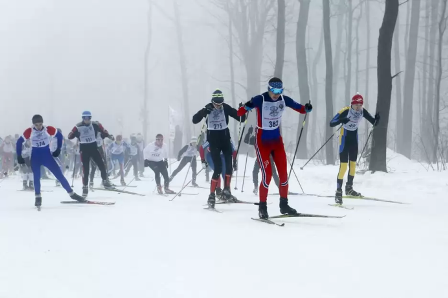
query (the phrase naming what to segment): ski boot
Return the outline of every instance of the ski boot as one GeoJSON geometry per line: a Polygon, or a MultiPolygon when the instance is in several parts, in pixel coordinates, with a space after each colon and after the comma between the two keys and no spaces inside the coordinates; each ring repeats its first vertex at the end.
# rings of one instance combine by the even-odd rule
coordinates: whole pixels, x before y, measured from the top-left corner
{"type": "Polygon", "coordinates": [[[124,179],[122,178],[120,181],[121,186],[126,186],[126,183],[124,179]]]}
{"type": "Polygon", "coordinates": [[[335,203],[341,205],[343,204],[342,195],[342,188],[341,190],[340,188],[336,190],[335,199],[335,203]]]}
{"type": "Polygon", "coordinates": [[[86,201],[85,198],[73,192],[71,193],[70,194],[70,198],[79,202],[84,202],[86,201]]]}
{"type": "Polygon", "coordinates": [[[82,188],[82,197],[85,198],[88,196],[88,186],[86,185],[85,184],[82,188]]]}
{"type": "Polygon", "coordinates": [[[157,185],[157,188],[158,194],[163,195],[164,194],[162,190],[162,186],[161,185],[157,185]]]}
{"type": "Polygon", "coordinates": [[[345,190],[345,194],[348,196],[360,197],[362,196],[361,193],[357,192],[353,189],[352,185],[346,185],[345,190]]]}
{"type": "Polygon", "coordinates": [[[232,195],[230,189],[226,187],[222,192],[222,194],[221,199],[224,200],[228,201],[228,202],[232,201],[232,195]]]}
{"type": "Polygon", "coordinates": [[[280,213],[283,214],[293,215],[297,214],[297,211],[289,206],[288,203],[288,199],[286,198],[280,198],[280,203],[279,205],[280,209],[280,213]]]}
{"type": "Polygon", "coordinates": [[[169,189],[169,186],[165,186],[164,188],[165,194],[175,194],[177,193],[169,189]]]}
{"type": "Polygon", "coordinates": [[[28,188],[28,184],[27,180],[23,180],[23,190],[27,190],[28,188]]]}
{"type": "Polygon", "coordinates": [[[259,218],[262,219],[268,219],[269,217],[267,210],[267,202],[259,202],[259,218]]]}
{"type": "Polygon", "coordinates": [[[208,198],[207,205],[208,203],[208,208],[214,209],[215,207],[215,194],[213,193],[211,193],[208,198]]]}
{"type": "Polygon", "coordinates": [[[192,181],[192,186],[195,187],[199,187],[195,180],[192,181]]]}
{"type": "Polygon", "coordinates": [[[135,181],[141,181],[141,180],[138,176],[137,174],[135,177],[135,181]]]}
{"type": "Polygon", "coordinates": [[[216,192],[216,196],[218,200],[222,200],[222,189],[220,187],[216,187],[215,192],[216,192]]]}
{"type": "Polygon", "coordinates": [[[27,187],[31,190],[34,190],[34,182],[33,181],[29,181],[29,187],[27,187]]]}
{"type": "Polygon", "coordinates": [[[113,189],[115,188],[110,181],[111,180],[106,179],[108,180],[103,180],[103,187],[106,189],[113,189]]]}
{"type": "Polygon", "coordinates": [[[143,172],[140,173],[140,178],[145,178],[145,175],[144,177],[143,172]]]}
{"type": "Polygon", "coordinates": [[[41,207],[42,203],[42,199],[41,195],[36,195],[35,200],[35,207],[39,207],[37,208],[41,207]]]}
{"type": "Polygon", "coordinates": [[[95,182],[91,181],[89,183],[89,188],[93,188],[94,187],[94,183],[95,182]]]}

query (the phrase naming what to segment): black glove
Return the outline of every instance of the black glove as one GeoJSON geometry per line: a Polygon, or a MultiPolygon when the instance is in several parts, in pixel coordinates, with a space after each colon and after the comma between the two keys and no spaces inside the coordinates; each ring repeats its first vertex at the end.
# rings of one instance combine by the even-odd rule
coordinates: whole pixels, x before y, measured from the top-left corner
{"type": "Polygon", "coordinates": [[[254,107],[252,100],[249,101],[244,104],[246,107],[253,109],[251,108],[255,108],[254,107]]]}
{"type": "Polygon", "coordinates": [[[251,135],[252,135],[254,129],[253,126],[250,126],[248,130],[248,134],[251,135]]]}
{"type": "Polygon", "coordinates": [[[19,165],[20,163],[21,165],[25,164],[25,160],[24,159],[21,155],[17,155],[17,159],[19,165]]]}
{"type": "Polygon", "coordinates": [[[203,108],[203,112],[204,116],[208,115],[212,112],[213,108],[214,107],[210,104],[208,104],[203,108]]]}
{"type": "Polygon", "coordinates": [[[237,159],[234,159],[233,162],[233,170],[236,171],[238,170],[238,164],[237,159]]]}
{"type": "Polygon", "coordinates": [[[60,151],[61,151],[59,147],[58,149],[57,149],[52,153],[53,157],[58,157],[60,155],[60,151]]]}
{"type": "Polygon", "coordinates": [[[113,141],[115,140],[115,137],[112,135],[110,135],[107,137],[113,141]]]}
{"type": "Polygon", "coordinates": [[[305,109],[306,113],[308,113],[312,111],[312,105],[310,103],[306,103],[305,105],[305,109]]]}
{"type": "Polygon", "coordinates": [[[144,162],[144,167],[149,167],[150,165],[150,161],[145,159],[144,162]]]}
{"type": "Polygon", "coordinates": [[[350,119],[346,117],[340,119],[340,123],[346,124],[347,123],[351,120],[350,119]]]}
{"type": "Polygon", "coordinates": [[[167,169],[169,168],[168,160],[166,159],[165,158],[164,162],[167,169]]]}
{"type": "Polygon", "coordinates": [[[239,108],[240,108],[244,105],[243,104],[241,101],[239,104],[239,108]]]}
{"type": "Polygon", "coordinates": [[[376,113],[375,116],[375,121],[374,126],[377,126],[379,122],[380,118],[380,117],[379,113],[376,113]]]}

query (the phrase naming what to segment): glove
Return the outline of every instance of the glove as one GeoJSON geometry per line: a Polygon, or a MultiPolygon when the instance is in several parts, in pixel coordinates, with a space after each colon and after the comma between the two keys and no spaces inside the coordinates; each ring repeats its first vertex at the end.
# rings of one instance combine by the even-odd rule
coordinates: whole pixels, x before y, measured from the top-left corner
{"type": "Polygon", "coordinates": [[[60,151],[61,151],[59,147],[58,149],[57,149],[52,153],[53,157],[58,157],[60,155],[60,151]]]}
{"type": "Polygon", "coordinates": [[[376,113],[375,116],[375,122],[374,126],[377,126],[379,122],[380,118],[380,117],[379,113],[376,113]]]}
{"type": "Polygon", "coordinates": [[[204,115],[208,115],[212,112],[213,108],[213,107],[208,104],[209,105],[206,105],[203,109],[203,111],[204,115]]]}
{"type": "Polygon", "coordinates": [[[248,134],[251,135],[252,135],[254,129],[253,126],[249,126],[251,127],[248,129],[248,134]]]}
{"type": "Polygon", "coordinates": [[[149,167],[150,165],[150,161],[145,159],[144,162],[144,167],[149,167]]]}
{"type": "Polygon", "coordinates": [[[310,103],[306,103],[305,106],[305,112],[308,113],[312,111],[312,105],[310,103]]]}
{"type": "Polygon", "coordinates": [[[165,158],[164,162],[167,169],[169,168],[168,160],[166,159],[165,158]]]}
{"type": "Polygon", "coordinates": [[[206,170],[204,169],[206,169],[208,165],[206,161],[205,160],[201,160],[202,165],[202,169],[206,170]]]}
{"type": "Polygon", "coordinates": [[[233,162],[233,170],[236,172],[238,169],[238,164],[237,159],[234,159],[233,162]]]}
{"type": "Polygon", "coordinates": [[[115,137],[112,135],[110,135],[107,137],[113,141],[115,140],[115,137]]]}
{"type": "Polygon", "coordinates": [[[346,117],[340,119],[340,123],[346,124],[347,123],[351,120],[350,119],[346,117]]]}
{"type": "Polygon", "coordinates": [[[254,106],[252,100],[249,101],[244,104],[244,105],[247,111],[248,109],[248,111],[254,108],[254,106]]]}
{"type": "Polygon", "coordinates": [[[25,160],[24,159],[21,155],[17,155],[17,159],[19,165],[20,163],[21,165],[25,164],[25,160]]]}

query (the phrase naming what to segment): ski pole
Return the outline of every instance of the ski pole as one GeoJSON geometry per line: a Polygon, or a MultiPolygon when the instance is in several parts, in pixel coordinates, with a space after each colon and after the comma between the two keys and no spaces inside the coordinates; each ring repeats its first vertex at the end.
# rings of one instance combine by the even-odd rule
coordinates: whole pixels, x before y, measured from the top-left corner
{"type": "Polygon", "coordinates": [[[299,139],[298,139],[295,151],[293,158],[292,164],[291,165],[291,169],[288,176],[288,181],[289,181],[293,167],[295,160],[296,155],[300,142],[303,131],[306,121],[306,120],[308,113],[306,113],[304,119],[302,123],[302,127],[299,135],[299,139]]]}
{"type": "Polygon", "coordinates": [[[245,178],[247,163],[249,150],[248,149],[246,156],[245,165],[243,177],[242,188],[241,192],[244,192],[244,186],[245,178]]]}
{"type": "MultiPolygon", "coordinates": [[[[189,166],[184,180],[183,185],[185,185],[186,180],[188,176],[190,169],[192,165],[193,158],[196,158],[196,156],[193,156],[190,161],[190,165],[189,166]]],[[[181,193],[182,189],[178,194],[178,196],[181,196],[181,193]]]]}
{"type": "Polygon", "coordinates": [[[367,146],[369,140],[376,125],[376,120],[375,122],[372,129],[369,134],[365,144],[357,162],[357,166],[358,166],[364,152],[367,146]]]}
{"type": "Polygon", "coordinates": [[[133,177],[133,179],[121,190],[124,190],[134,181],[135,177],[133,177]]]}
{"type": "MultiPolygon", "coordinates": [[[[295,171],[292,167],[291,162],[290,164],[291,168],[296,178],[297,182],[298,182],[301,189],[304,194],[305,194],[305,193],[301,184],[295,171]]],[[[289,164],[289,159],[288,162],[289,164]]]]}
{"type": "Polygon", "coordinates": [[[74,157],[74,161],[73,168],[74,166],[72,177],[72,182],[71,187],[74,187],[74,181],[76,166],[76,153],[75,151],[74,157]]]}
{"type": "MultiPolygon", "coordinates": [[[[238,140],[242,139],[241,138],[241,117],[239,117],[240,121],[239,119],[239,125],[238,140]]],[[[236,174],[235,188],[233,189],[237,190],[238,176],[238,167],[235,176],[236,174]]],[[[238,151],[235,158],[235,161],[233,162],[237,163],[238,159],[238,151]]]]}
{"type": "MultiPolygon", "coordinates": [[[[183,190],[191,183],[193,179],[189,180],[191,181],[188,181],[188,183],[184,185],[180,191],[171,199],[168,201],[173,201],[176,197],[180,195],[183,190]]],[[[204,168],[203,168],[196,174],[198,174],[204,170],[204,168]]]]}
{"type": "Polygon", "coordinates": [[[303,170],[303,169],[317,154],[333,137],[336,133],[338,131],[342,128],[342,124],[327,140],[313,155],[300,169],[303,170]]]}
{"type": "MultiPolygon", "coordinates": [[[[236,163],[238,160],[238,156],[241,143],[242,137],[244,134],[244,133],[248,118],[248,116],[247,115],[243,126],[242,133],[239,135],[238,146],[236,154],[236,161],[235,159],[236,163]]],[[[238,176],[236,173],[236,179],[235,188],[233,189],[237,190],[237,184],[238,176]]]]}

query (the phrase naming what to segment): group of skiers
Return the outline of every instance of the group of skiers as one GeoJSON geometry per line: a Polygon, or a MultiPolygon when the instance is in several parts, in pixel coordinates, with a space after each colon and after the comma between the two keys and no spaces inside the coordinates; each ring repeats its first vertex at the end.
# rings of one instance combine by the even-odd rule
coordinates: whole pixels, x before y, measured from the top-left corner
{"type": "MultiPolygon", "coordinates": [[[[269,185],[273,175],[279,189],[280,199],[280,213],[294,215],[298,212],[288,204],[288,163],[280,129],[283,113],[287,106],[300,114],[310,113],[312,109],[311,102],[302,105],[285,95],[281,79],[274,77],[268,81],[267,91],[252,98],[239,106],[238,110],[225,103],[223,93],[219,90],[214,91],[210,102],[193,115],[192,121],[195,125],[205,119],[199,138],[194,137],[178,153],[179,166],[168,176],[168,151],[162,134],[157,134],[155,141],[144,147],[141,135],[131,135],[130,141],[125,141],[121,135],[113,136],[98,121],[92,121],[92,114],[88,111],[82,112],[82,121],[76,124],[70,132],[65,143],[61,131],[51,126],[44,126],[42,116],[36,114],[32,119],[33,126],[25,130],[22,136],[17,138],[15,149],[11,138],[6,138],[0,146],[4,158],[2,164],[3,170],[15,153],[23,174],[24,187],[34,187],[37,207],[41,205],[40,177],[42,165],[50,170],[72,199],[82,202],[88,195],[89,187],[93,188],[93,178],[97,168],[100,172],[103,187],[107,189],[116,188],[109,180],[109,173],[116,169],[122,185],[126,185],[123,178],[133,166],[134,179],[139,180],[144,167],[148,167],[154,172],[158,193],[174,194],[168,183],[189,163],[192,175],[191,186],[198,186],[196,182],[197,170],[197,154],[201,159],[202,168],[207,172],[210,167],[213,171],[207,203],[209,209],[214,209],[217,198],[231,203],[238,201],[231,193],[231,182],[233,173],[237,168],[236,160],[238,149],[232,141],[228,127],[230,117],[245,125],[248,112],[256,110],[256,128],[249,127],[243,142],[253,145],[257,159],[253,171],[254,193],[259,195],[258,211],[260,219],[268,219],[267,202],[269,185]],[[69,163],[76,167],[77,163],[82,164],[82,196],[77,195],[70,186],[63,174],[69,163]],[[68,151],[67,142],[77,138],[77,145],[72,146],[73,157],[68,163],[64,153],[61,157],[61,150],[68,151]],[[258,173],[261,169],[262,177],[261,182],[258,187],[258,173]],[[163,189],[160,174],[164,180],[163,189]]],[[[360,196],[353,188],[358,147],[357,129],[362,118],[366,118],[372,125],[377,125],[380,118],[378,113],[373,117],[363,107],[363,97],[357,93],[351,100],[351,105],[340,110],[330,122],[331,127],[342,125],[339,140],[340,165],[335,196],[336,204],[342,205],[342,189],[345,172],[349,169],[345,190],[347,195],[360,196]]],[[[242,140],[237,140],[238,147],[242,140]]]]}

